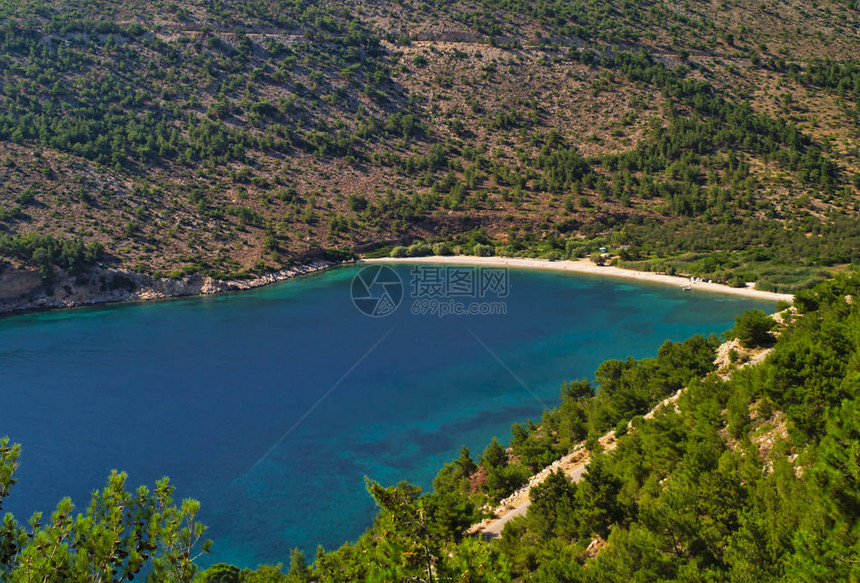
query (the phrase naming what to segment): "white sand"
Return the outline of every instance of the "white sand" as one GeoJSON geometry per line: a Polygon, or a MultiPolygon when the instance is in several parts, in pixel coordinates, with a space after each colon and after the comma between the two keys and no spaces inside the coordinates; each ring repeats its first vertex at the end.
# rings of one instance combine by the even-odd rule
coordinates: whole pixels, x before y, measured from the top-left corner
{"type": "Polygon", "coordinates": [[[791,302],[794,295],[758,290],[752,287],[736,288],[721,284],[704,281],[691,282],[689,278],[649,272],[636,271],[610,266],[599,266],[587,259],[577,260],[551,261],[539,259],[525,258],[454,256],[435,256],[431,257],[363,259],[362,262],[373,263],[433,263],[496,266],[502,266],[572,272],[602,276],[606,276],[664,284],[680,287],[690,287],[695,290],[737,295],[772,301],[785,300],[791,302]]]}

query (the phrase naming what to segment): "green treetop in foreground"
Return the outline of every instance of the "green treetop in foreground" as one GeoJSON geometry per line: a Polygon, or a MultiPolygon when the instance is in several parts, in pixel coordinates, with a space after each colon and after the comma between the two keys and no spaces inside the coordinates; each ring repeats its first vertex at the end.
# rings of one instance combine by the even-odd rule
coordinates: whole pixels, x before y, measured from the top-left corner
{"type": "MultiPolygon", "coordinates": [[[[191,500],[174,507],[166,480],[132,495],[124,490],[125,475],[113,474],[104,492],[95,494],[85,514],[74,517],[67,499],[44,525],[39,514],[24,528],[8,515],[0,532],[0,574],[3,581],[123,581],[145,572],[149,581],[200,581],[208,583],[407,582],[457,582],[772,581],[855,581],[860,579],[860,333],[860,278],[831,280],[796,296],[797,314],[784,313],[769,356],[759,365],[737,368],[728,377],[712,374],[715,340],[696,337],[682,343],[665,343],[656,358],[611,360],[598,367],[595,382],[564,382],[559,407],[545,412],[541,423],[515,424],[507,449],[495,439],[475,462],[466,448],[440,471],[429,494],[405,482],[387,488],[368,479],[368,489],[380,509],[372,527],[356,541],[331,552],[320,549],[312,566],[298,550],[291,553],[289,575],[278,565],[249,570],[219,563],[196,576],[193,560],[204,529],[194,519],[199,505],[191,500]],[[467,526],[482,519],[481,508],[510,494],[532,473],[584,441],[592,450],[592,462],[578,484],[559,471],[531,491],[529,512],[508,522],[500,539],[489,542],[462,535],[467,526]],[[614,451],[600,454],[596,438],[613,427],[620,429],[614,451]],[[647,420],[642,414],[684,386],[675,407],[664,407],[647,420]]],[[[8,495],[20,450],[4,440],[0,449],[0,503],[8,495]]],[[[746,315],[739,322],[758,322],[761,317],[746,315]]]]}
{"type": "Polygon", "coordinates": [[[748,311],[736,318],[736,324],[733,330],[729,331],[729,335],[737,338],[741,345],[746,348],[753,348],[768,345],[774,340],[771,330],[776,326],[776,322],[762,311],[758,310],[748,311]]]}
{"type": "MultiPolygon", "coordinates": [[[[178,507],[172,500],[173,488],[165,478],[157,482],[154,492],[142,486],[132,493],[125,490],[127,474],[112,472],[104,491],[94,493],[85,512],[74,515],[75,507],[68,498],[62,500],[49,518],[44,521],[41,513],[35,513],[26,526],[21,525],[9,514],[5,515],[0,532],[0,580],[11,583],[26,582],[90,581],[94,582],[131,581],[141,572],[147,572],[146,581],[191,582],[197,570],[194,560],[211,547],[211,541],[201,542],[205,527],[195,520],[201,504],[194,500],[184,500],[178,507]]],[[[15,482],[13,475],[18,465],[20,445],[10,446],[7,438],[0,441],[0,508],[15,482]]]]}

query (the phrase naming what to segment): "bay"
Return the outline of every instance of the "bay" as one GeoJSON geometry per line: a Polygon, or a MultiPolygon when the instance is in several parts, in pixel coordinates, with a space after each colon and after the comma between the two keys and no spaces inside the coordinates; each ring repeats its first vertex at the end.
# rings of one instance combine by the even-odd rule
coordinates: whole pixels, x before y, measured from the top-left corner
{"type": "Polygon", "coordinates": [[[66,494],[82,509],[90,492],[103,486],[112,468],[128,472],[131,487],[169,475],[179,497],[198,498],[215,547],[202,564],[225,561],[244,567],[288,561],[291,547],[313,553],[318,543],[329,550],[357,537],[371,524],[375,509],[363,483],[366,476],[388,485],[404,479],[430,489],[435,473],[466,444],[475,458],[494,435],[507,443],[511,423],[540,419],[542,409],[556,405],[562,381],[590,377],[603,359],[653,356],[665,340],[726,331],[744,309],[774,310],[773,302],[644,283],[545,271],[511,270],[508,295],[495,300],[505,313],[492,315],[449,316],[419,315],[410,265],[392,265],[404,284],[404,301],[391,315],[375,318],[362,314],[351,301],[352,283],[361,266],[342,267],[243,293],[28,314],[0,319],[0,434],[24,445],[17,483],[3,508],[25,521],[35,509],[48,513],[66,494]]]}

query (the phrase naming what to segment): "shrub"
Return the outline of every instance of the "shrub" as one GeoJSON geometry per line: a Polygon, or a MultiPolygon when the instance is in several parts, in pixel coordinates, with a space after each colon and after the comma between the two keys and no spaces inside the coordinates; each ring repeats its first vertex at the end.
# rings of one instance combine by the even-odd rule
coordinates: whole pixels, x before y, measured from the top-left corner
{"type": "Polygon", "coordinates": [[[730,286],[734,288],[741,288],[746,287],[746,283],[745,278],[739,275],[734,276],[729,283],[730,286]]]}
{"type": "Polygon", "coordinates": [[[473,255],[481,257],[490,257],[494,255],[494,247],[491,245],[476,244],[473,249],[473,255]]]}
{"type": "Polygon", "coordinates": [[[445,256],[452,255],[453,253],[449,245],[443,242],[444,243],[438,243],[433,245],[432,249],[434,255],[445,256]]]}
{"type": "Polygon", "coordinates": [[[737,338],[742,346],[746,348],[751,348],[770,344],[774,339],[771,330],[775,327],[776,323],[773,319],[760,310],[745,311],[741,316],[737,317],[735,326],[729,333],[737,338]]]}
{"type": "Polygon", "coordinates": [[[416,243],[407,248],[407,255],[410,257],[418,257],[427,256],[431,254],[432,252],[431,248],[427,245],[423,243],[416,243]]]}

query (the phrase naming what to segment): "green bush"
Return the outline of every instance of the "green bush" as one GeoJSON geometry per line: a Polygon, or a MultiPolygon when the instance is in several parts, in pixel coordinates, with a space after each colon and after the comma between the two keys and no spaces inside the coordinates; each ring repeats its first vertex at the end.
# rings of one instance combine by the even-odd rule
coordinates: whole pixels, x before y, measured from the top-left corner
{"type": "Polygon", "coordinates": [[[473,249],[473,255],[481,257],[490,257],[494,255],[494,247],[491,245],[476,244],[473,249]]]}
{"type": "Polygon", "coordinates": [[[448,256],[453,254],[451,247],[446,243],[438,243],[433,245],[432,249],[434,255],[443,256],[448,256]]]}
{"type": "Polygon", "coordinates": [[[423,243],[415,243],[408,248],[406,252],[408,257],[422,257],[427,256],[432,254],[431,248],[427,245],[423,243]]]}
{"type": "Polygon", "coordinates": [[[745,311],[741,316],[737,317],[735,327],[728,333],[737,339],[744,348],[752,348],[767,345],[773,342],[774,338],[770,331],[775,327],[776,323],[773,319],[760,310],[745,311]]]}

